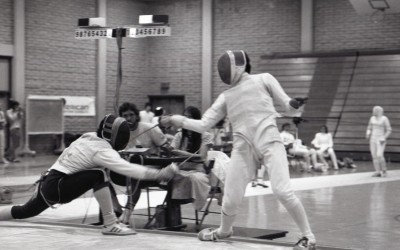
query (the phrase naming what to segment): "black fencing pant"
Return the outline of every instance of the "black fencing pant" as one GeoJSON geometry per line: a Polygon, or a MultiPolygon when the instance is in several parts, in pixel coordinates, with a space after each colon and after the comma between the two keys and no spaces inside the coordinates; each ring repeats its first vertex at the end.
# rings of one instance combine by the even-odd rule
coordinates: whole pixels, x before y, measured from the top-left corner
{"type": "Polygon", "coordinates": [[[63,173],[56,170],[51,170],[47,176],[45,176],[38,189],[38,191],[26,204],[19,206],[13,206],[11,212],[14,219],[22,219],[35,216],[46,210],[51,205],[59,203],[67,203],[77,198],[92,188],[94,192],[104,187],[108,187],[109,186],[105,172],[101,169],[91,169],[82,171],[69,175],[63,173]]]}

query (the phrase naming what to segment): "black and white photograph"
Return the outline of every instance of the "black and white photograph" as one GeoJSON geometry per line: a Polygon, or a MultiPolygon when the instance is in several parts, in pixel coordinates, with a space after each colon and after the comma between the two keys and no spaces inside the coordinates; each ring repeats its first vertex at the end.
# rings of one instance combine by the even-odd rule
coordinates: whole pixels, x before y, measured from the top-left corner
{"type": "Polygon", "coordinates": [[[242,250],[246,249],[281,250],[399,250],[400,238],[400,82],[400,0],[38,0],[0,0],[0,249],[111,250],[139,249],[148,250],[242,250]]]}

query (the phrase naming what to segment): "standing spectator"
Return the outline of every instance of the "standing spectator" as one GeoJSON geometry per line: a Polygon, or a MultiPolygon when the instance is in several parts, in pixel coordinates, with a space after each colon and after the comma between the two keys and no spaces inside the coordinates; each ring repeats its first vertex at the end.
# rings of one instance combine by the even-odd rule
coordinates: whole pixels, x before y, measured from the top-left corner
{"type": "Polygon", "coordinates": [[[7,122],[6,117],[3,111],[2,105],[0,103],[0,163],[6,164],[9,163],[5,158],[5,129],[7,122]]]}
{"type": "Polygon", "coordinates": [[[9,101],[10,110],[9,108],[6,112],[6,116],[9,124],[9,141],[8,156],[10,161],[13,162],[18,162],[20,161],[16,159],[16,150],[18,147],[20,143],[21,133],[21,129],[23,114],[23,112],[19,105],[19,102],[11,99],[9,101]]]}
{"type": "Polygon", "coordinates": [[[386,174],[387,169],[384,154],[386,143],[386,141],[389,136],[391,132],[391,127],[389,119],[383,115],[383,108],[379,106],[375,106],[373,109],[373,114],[369,121],[368,127],[366,133],[366,138],[370,140],[370,150],[372,157],[375,170],[373,177],[386,177],[387,173],[386,174]]]}
{"type": "Polygon", "coordinates": [[[317,150],[318,157],[319,157],[323,164],[328,165],[327,161],[325,159],[326,155],[330,157],[335,171],[339,169],[336,155],[333,149],[333,142],[332,135],[328,130],[327,126],[323,125],[320,129],[320,133],[316,133],[315,137],[311,143],[317,150]]]}
{"type": "Polygon", "coordinates": [[[152,120],[154,116],[154,113],[152,111],[152,107],[151,103],[146,103],[145,106],[145,110],[140,111],[139,115],[140,117],[140,121],[143,122],[148,123],[152,123],[152,120]]]}

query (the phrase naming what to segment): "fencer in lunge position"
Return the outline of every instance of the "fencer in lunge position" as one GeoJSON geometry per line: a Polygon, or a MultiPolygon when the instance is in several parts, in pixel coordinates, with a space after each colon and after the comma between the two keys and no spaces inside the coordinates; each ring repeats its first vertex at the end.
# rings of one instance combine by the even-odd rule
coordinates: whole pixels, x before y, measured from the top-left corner
{"type": "Polygon", "coordinates": [[[301,98],[291,99],[284,91],[277,80],[271,75],[267,73],[254,75],[249,75],[251,67],[247,54],[243,51],[226,51],[218,60],[218,72],[223,82],[231,86],[231,88],[223,92],[205,113],[201,120],[194,120],[177,115],[165,116],[160,119],[161,124],[165,126],[173,125],[177,127],[193,130],[200,133],[206,131],[215,125],[220,120],[227,116],[232,125],[234,137],[231,155],[231,164],[227,169],[223,199],[221,224],[218,229],[204,229],[198,234],[199,239],[205,241],[212,241],[229,237],[233,234],[232,226],[245,192],[246,187],[260,164],[267,166],[273,192],[285,207],[300,228],[303,236],[296,245],[294,249],[315,249],[315,237],[311,230],[305,210],[301,202],[295,195],[291,186],[286,152],[278,131],[275,118],[279,116],[274,107],[274,103],[281,105],[289,112],[295,112],[305,101],[301,98]]]}
{"type": "Polygon", "coordinates": [[[107,168],[118,173],[138,179],[151,180],[170,180],[178,171],[177,166],[173,164],[161,170],[150,169],[138,164],[133,164],[121,158],[117,151],[125,148],[129,140],[129,126],[124,118],[117,118],[113,115],[107,115],[100,124],[96,133],[86,133],[74,142],[62,153],[58,159],[42,177],[36,192],[28,202],[20,206],[9,206],[0,208],[0,220],[22,219],[32,217],[38,215],[49,207],[53,207],[57,204],[67,203],[77,198],[89,190],[93,188],[94,195],[103,213],[104,219],[104,226],[101,232],[106,235],[128,235],[135,234],[136,231],[119,222],[114,214],[107,177],[103,168],[107,168]]]}
{"type": "Polygon", "coordinates": [[[373,177],[386,177],[387,173],[386,160],[385,162],[384,153],[387,139],[391,133],[391,127],[389,119],[383,115],[383,108],[379,106],[375,106],[373,109],[373,114],[370,119],[366,132],[366,138],[370,140],[369,142],[370,146],[370,150],[375,170],[373,177]]]}

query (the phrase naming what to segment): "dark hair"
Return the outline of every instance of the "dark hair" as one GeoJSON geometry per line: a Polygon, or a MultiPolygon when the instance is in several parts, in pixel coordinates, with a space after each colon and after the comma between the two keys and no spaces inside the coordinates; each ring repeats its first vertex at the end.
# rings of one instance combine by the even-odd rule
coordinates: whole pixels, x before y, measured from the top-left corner
{"type": "Polygon", "coordinates": [[[152,104],[150,102],[146,102],[145,105],[145,107],[149,107],[147,106],[152,107],[152,104]]]}
{"type": "Polygon", "coordinates": [[[193,106],[189,106],[185,109],[184,113],[189,113],[191,117],[192,118],[198,120],[200,120],[202,116],[201,113],[201,111],[197,108],[193,106]]]}
{"type": "Polygon", "coordinates": [[[289,127],[292,125],[289,123],[284,123],[285,124],[282,124],[281,128],[282,132],[286,127],[290,126],[289,127]]]}
{"type": "Polygon", "coordinates": [[[250,58],[249,57],[247,53],[245,51],[246,64],[245,68],[245,72],[246,72],[250,74],[251,70],[250,58]]]}
{"type": "Polygon", "coordinates": [[[320,132],[323,127],[325,131],[325,133],[329,133],[328,127],[325,125],[323,125],[322,127],[321,125],[320,132]]]}
{"type": "Polygon", "coordinates": [[[122,104],[121,104],[119,108],[119,116],[122,116],[122,113],[130,110],[134,112],[137,117],[137,120],[140,121],[139,111],[136,106],[135,104],[127,102],[126,102],[122,104]]]}
{"type": "Polygon", "coordinates": [[[19,102],[13,99],[9,99],[9,107],[11,108],[15,108],[19,106],[19,102]]]}
{"type": "Polygon", "coordinates": [[[103,128],[104,124],[105,117],[104,117],[99,124],[97,130],[97,137],[102,138],[103,138],[102,135],[103,128]]]}
{"type": "MultiPolygon", "coordinates": [[[[187,144],[187,148],[182,150],[187,151],[191,153],[194,153],[200,149],[202,141],[202,134],[195,132],[189,131],[185,129],[182,129],[182,136],[179,147],[182,149],[183,142],[187,138],[188,142],[187,144]]],[[[200,120],[201,118],[201,111],[197,108],[192,106],[188,106],[185,110],[184,113],[189,113],[192,119],[200,120]]]]}

